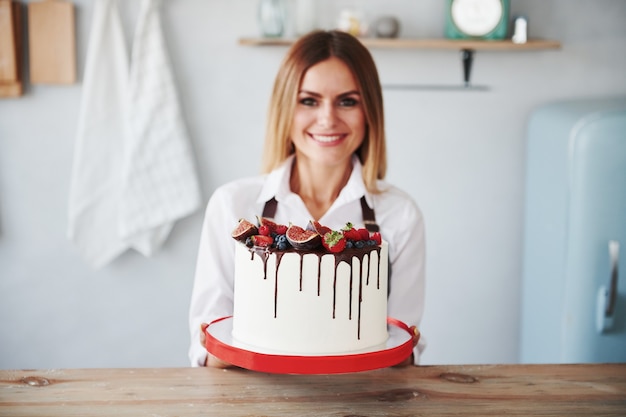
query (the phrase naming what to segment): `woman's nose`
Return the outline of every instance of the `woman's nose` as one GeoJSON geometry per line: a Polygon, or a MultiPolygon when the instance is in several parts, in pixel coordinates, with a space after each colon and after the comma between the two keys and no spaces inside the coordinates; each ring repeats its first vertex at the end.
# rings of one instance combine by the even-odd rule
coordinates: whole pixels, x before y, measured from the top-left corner
{"type": "Polygon", "coordinates": [[[337,117],[336,110],[334,106],[330,104],[324,104],[319,107],[318,118],[318,124],[323,127],[332,127],[336,122],[337,117]]]}

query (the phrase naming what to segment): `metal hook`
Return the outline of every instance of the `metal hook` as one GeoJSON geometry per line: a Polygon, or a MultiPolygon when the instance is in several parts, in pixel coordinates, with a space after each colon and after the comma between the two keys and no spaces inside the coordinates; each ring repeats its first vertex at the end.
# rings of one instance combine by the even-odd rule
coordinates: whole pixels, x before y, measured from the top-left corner
{"type": "Polygon", "coordinates": [[[463,68],[463,78],[465,88],[470,87],[470,83],[471,67],[472,69],[474,51],[469,49],[463,49],[461,52],[463,68]]]}

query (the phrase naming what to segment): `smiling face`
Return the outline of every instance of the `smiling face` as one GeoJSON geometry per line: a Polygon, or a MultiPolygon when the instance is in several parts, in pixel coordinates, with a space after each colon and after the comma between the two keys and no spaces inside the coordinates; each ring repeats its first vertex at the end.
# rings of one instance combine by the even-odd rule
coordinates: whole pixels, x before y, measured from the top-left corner
{"type": "Polygon", "coordinates": [[[366,130],[365,115],[360,92],[354,77],[347,65],[335,56],[310,67],[304,75],[298,93],[290,135],[299,161],[328,166],[349,165],[352,155],[363,142],[366,130]]]}

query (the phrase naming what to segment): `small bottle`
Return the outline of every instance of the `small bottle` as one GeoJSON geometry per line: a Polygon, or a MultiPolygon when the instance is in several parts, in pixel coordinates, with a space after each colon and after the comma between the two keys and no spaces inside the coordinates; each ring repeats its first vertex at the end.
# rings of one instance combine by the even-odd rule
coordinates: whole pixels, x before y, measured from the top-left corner
{"type": "Polygon", "coordinates": [[[261,32],[264,37],[279,37],[283,36],[285,28],[285,7],[282,0],[259,0],[258,11],[259,27],[260,25],[261,32]]]}
{"type": "Polygon", "coordinates": [[[527,18],[523,16],[519,16],[514,19],[514,28],[512,38],[512,42],[516,44],[523,44],[527,42],[527,30],[528,32],[527,23],[527,18]]]}

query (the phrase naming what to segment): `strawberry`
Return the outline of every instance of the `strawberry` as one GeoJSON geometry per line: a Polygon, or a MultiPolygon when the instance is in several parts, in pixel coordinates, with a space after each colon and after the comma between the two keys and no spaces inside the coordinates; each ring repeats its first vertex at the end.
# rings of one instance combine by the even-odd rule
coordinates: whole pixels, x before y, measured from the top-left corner
{"type": "Polygon", "coordinates": [[[357,229],[353,227],[352,223],[346,223],[346,226],[342,229],[343,233],[346,238],[346,239],[356,241],[361,240],[361,236],[357,229]]]}
{"type": "Polygon", "coordinates": [[[365,228],[361,228],[359,229],[358,230],[359,235],[360,233],[361,239],[359,240],[368,240],[370,239],[370,235],[368,230],[365,228]]]}
{"type": "Polygon", "coordinates": [[[380,232],[373,232],[371,235],[371,239],[375,241],[377,245],[381,245],[382,241],[382,238],[380,232]]]}
{"type": "Polygon", "coordinates": [[[254,246],[259,247],[267,247],[271,246],[273,242],[273,238],[271,236],[259,235],[255,235],[253,236],[252,237],[252,242],[254,246]]]}
{"type": "Polygon", "coordinates": [[[263,225],[258,228],[258,233],[261,235],[265,236],[269,236],[271,234],[271,230],[270,227],[266,225],[263,225]]]}
{"type": "Polygon", "coordinates": [[[330,231],[323,236],[322,243],[325,248],[332,253],[336,253],[340,252],[344,250],[346,245],[346,239],[344,235],[341,231],[330,231]]]}

